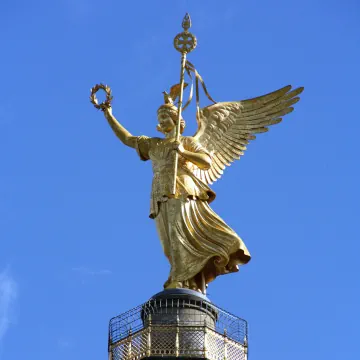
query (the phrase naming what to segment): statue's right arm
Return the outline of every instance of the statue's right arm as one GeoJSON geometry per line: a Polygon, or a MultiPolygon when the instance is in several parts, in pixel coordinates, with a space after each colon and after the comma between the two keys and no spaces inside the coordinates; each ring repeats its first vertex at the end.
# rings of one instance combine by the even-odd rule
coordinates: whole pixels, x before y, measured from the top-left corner
{"type": "Polygon", "coordinates": [[[124,144],[130,147],[135,148],[136,148],[136,146],[137,138],[134,136],[118,122],[112,113],[112,109],[107,107],[103,110],[105,118],[106,118],[110,126],[116,135],[121,141],[124,144]]]}

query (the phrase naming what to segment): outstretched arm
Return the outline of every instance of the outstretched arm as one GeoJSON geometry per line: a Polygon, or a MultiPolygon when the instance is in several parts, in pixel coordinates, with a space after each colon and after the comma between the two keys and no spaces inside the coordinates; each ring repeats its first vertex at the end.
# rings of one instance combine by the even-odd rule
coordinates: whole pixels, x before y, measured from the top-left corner
{"type": "Polygon", "coordinates": [[[108,122],[110,126],[116,135],[121,141],[124,144],[130,147],[135,148],[136,148],[136,138],[116,120],[112,113],[112,108],[110,107],[104,107],[103,111],[104,115],[108,122]]]}

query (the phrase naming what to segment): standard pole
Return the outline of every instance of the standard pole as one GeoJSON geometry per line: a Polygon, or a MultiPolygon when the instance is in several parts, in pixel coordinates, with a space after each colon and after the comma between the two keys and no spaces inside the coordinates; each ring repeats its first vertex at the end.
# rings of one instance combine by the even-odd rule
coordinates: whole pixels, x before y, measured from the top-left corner
{"type": "MultiPolygon", "coordinates": [[[[188,31],[191,26],[191,20],[189,14],[186,14],[183,20],[182,25],[184,31],[176,36],[174,40],[174,45],[175,49],[181,52],[181,60],[180,83],[180,89],[177,118],[176,131],[175,141],[180,142],[180,135],[182,112],[183,97],[184,87],[184,78],[186,63],[186,55],[190,52],[195,49],[197,42],[195,36],[188,31]]],[[[178,168],[178,163],[179,155],[176,151],[174,156],[173,175],[173,179],[171,188],[172,192],[171,194],[174,196],[176,195],[176,187],[178,168]]]]}
{"type": "MultiPolygon", "coordinates": [[[[181,128],[182,108],[183,101],[184,85],[185,63],[186,65],[186,53],[182,51],[181,62],[180,83],[180,90],[178,108],[178,112],[176,128],[176,136],[175,138],[177,142],[179,142],[181,133],[180,132],[181,128]]],[[[174,161],[173,174],[172,195],[176,196],[176,184],[178,165],[178,160],[179,156],[178,152],[175,152],[174,161]]]]}

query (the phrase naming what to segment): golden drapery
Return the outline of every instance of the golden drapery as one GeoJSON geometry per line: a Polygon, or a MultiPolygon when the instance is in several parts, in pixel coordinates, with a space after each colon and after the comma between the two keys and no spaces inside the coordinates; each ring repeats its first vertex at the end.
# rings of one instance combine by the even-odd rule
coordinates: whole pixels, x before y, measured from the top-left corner
{"type": "MultiPolygon", "coordinates": [[[[245,245],[238,235],[210,208],[209,204],[215,197],[215,193],[191,172],[195,166],[180,155],[179,160],[177,179],[177,189],[175,198],[170,198],[171,191],[172,161],[171,139],[152,138],[141,136],[137,139],[137,151],[142,160],[152,160],[154,177],[153,177],[151,201],[150,217],[155,219],[158,233],[165,254],[171,264],[171,271],[165,287],[188,287],[196,289],[201,288],[200,282],[204,280],[206,284],[215,279],[216,276],[237,271],[239,264],[246,264],[250,259],[250,255],[245,245]]],[[[181,141],[184,148],[189,151],[209,154],[203,148],[190,137],[182,137],[181,141]]]]}

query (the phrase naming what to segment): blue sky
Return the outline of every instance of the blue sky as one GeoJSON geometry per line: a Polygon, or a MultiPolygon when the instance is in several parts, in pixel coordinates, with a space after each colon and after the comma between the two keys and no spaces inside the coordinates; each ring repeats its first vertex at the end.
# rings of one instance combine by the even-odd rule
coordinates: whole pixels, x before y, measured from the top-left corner
{"type": "MultiPolygon", "coordinates": [[[[199,46],[189,57],[204,78],[211,94],[218,101],[240,100],[265,94],[288,84],[305,87],[302,99],[285,121],[249,145],[247,153],[213,187],[218,196],[212,206],[243,238],[253,257],[252,261],[237,274],[222,277],[209,286],[209,296],[216,304],[248,320],[250,329],[250,355],[252,360],[359,359],[358,336],[360,287],[359,276],[359,190],[358,141],[359,121],[360,5],[356,0],[252,1],[149,1],[39,0],[31,1],[3,0],[1,6],[1,40],[0,135],[1,166],[0,171],[0,360],[31,359],[105,359],[107,355],[107,328],[109,319],[143,302],[160,289],[170,269],[162,252],[153,221],[148,219],[151,166],[138,160],[137,155],[117,141],[101,114],[88,101],[90,87],[102,81],[112,86],[114,115],[135,135],[156,136],[156,110],[162,101],[162,92],[179,80],[179,55],[171,46],[186,11],[190,12],[199,46]]],[[[185,112],[189,135],[195,131],[194,107],[185,112]]],[[[203,95],[201,105],[208,105],[203,95]]]]}

